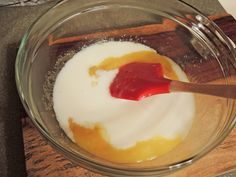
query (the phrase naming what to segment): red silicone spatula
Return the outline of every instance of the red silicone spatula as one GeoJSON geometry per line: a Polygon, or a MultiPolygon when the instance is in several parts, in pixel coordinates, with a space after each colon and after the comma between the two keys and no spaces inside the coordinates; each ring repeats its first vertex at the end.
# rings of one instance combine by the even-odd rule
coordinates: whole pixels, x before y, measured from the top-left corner
{"type": "Polygon", "coordinates": [[[221,85],[203,84],[199,84],[183,82],[179,81],[171,80],[164,78],[163,74],[163,70],[161,64],[139,63],[130,63],[121,67],[120,67],[119,71],[110,86],[110,92],[113,97],[124,99],[133,100],[139,100],[143,98],[157,94],[160,94],[179,91],[186,92],[192,92],[205,94],[212,95],[229,98],[236,98],[236,85],[221,85]]]}

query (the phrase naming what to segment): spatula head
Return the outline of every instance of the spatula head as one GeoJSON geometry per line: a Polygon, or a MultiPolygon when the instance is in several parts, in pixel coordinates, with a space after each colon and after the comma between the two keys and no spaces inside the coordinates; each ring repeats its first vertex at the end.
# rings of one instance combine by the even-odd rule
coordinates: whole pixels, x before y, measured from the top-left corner
{"type": "Polygon", "coordinates": [[[123,66],[119,68],[119,71],[110,86],[110,94],[114,97],[123,99],[134,100],[139,100],[146,97],[156,94],[169,93],[169,89],[170,83],[171,81],[163,77],[163,69],[160,63],[140,63],[136,62],[138,63],[130,63],[123,66]]]}

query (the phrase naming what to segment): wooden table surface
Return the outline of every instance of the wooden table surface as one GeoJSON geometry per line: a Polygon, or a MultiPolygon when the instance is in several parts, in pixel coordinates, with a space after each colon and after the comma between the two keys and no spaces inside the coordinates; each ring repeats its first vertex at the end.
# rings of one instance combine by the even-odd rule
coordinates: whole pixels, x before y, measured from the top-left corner
{"type": "MultiPolygon", "coordinates": [[[[27,172],[29,177],[102,177],[102,175],[94,173],[78,166],[66,159],[49,145],[47,143],[36,129],[27,119],[23,124],[23,133],[25,148],[25,152],[27,172]]],[[[236,169],[236,126],[225,140],[217,147],[205,156],[193,164],[168,176],[169,177],[212,177],[225,171],[236,169]]]]}
{"type": "MultiPolygon", "coordinates": [[[[25,118],[22,122],[25,152],[27,171],[29,177],[43,177],[47,176],[52,177],[76,177],[80,176],[85,177],[101,177],[102,175],[97,174],[82,168],[65,159],[62,155],[55,151],[42,137],[35,127],[30,124],[29,118],[25,118]]],[[[169,177],[209,177],[214,176],[228,170],[236,169],[236,126],[232,131],[222,143],[204,157],[199,160],[193,164],[168,176],[169,177]]],[[[225,31],[227,31],[232,40],[236,42],[236,22],[232,21],[232,18],[227,20],[233,23],[234,29],[229,28],[228,24],[224,23],[220,18],[217,23],[221,23],[221,28],[225,31]]],[[[49,42],[49,46],[55,43],[65,42],[60,40],[54,40],[51,38],[49,42]]],[[[69,40],[75,40],[74,39],[67,39],[69,40]]]]}

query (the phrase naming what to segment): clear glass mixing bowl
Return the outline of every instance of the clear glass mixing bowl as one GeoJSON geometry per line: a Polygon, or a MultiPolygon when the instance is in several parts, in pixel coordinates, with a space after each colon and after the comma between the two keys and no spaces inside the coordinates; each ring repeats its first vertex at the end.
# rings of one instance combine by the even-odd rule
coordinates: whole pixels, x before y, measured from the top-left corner
{"type": "Polygon", "coordinates": [[[170,152],[156,159],[140,163],[126,164],[120,164],[107,161],[90,154],[70,141],[59,126],[54,113],[52,103],[52,89],[57,74],[63,65],[67,61],[84,46],[102,40],[130,40],[143,43],[155,49],[160,53],[169,57],[181,66],[192,83],[212,83],[231,84],[235,79],[236,67],[235,52],[233,46],[221,30],[211,21],[194,8],[180,1],[174,0],[163,1],[159,0],[149,0],[145,1],[133,0],[71,0],[63,1],[45,13],[32,25],[23,38],[16,60],[16,81],[20,96],[25,108],[34,124],[42,134],[52,145],[69,159],[86,168],[103,174],[117,176],[159,176],[167,174],[191,164],[218,145],[227,135],[234,126],[236,111],[235,100],[205,95],[195,94],[196,102],[196,115],[190,132],[183,142],[170,152]]]}

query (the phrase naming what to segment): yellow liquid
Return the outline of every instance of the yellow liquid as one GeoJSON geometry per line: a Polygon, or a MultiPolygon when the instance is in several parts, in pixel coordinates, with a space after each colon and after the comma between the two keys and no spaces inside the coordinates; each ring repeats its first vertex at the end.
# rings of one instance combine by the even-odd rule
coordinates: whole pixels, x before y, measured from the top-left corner
{"type": "Polygon", "coordinates": [[[178,78],[176,74],[173,70],[170,62],[169,62],[167,57],[160,55],[153,51],[138,51],[140,52],[135,52],[124,55],[120,57],[109,57],[105,59],[100,63],[97,65],[90,67],[88,72],[90,76],[97,76],[96,73],[99,70],[103,70],[108,71],[119,68],[120,67],[126,64],[134,62],[151,63],[159,63],[162,65],[164,72],[165,75],[169,78],[173,79],[177,79],[178,78]]]}
{"type": "Polygon", "coordinates": [[[110,161],[120,163],[133,163],[140,162],[153,159],[168,152],[176,146],[182,141],[180,137],[170,140],[162,137],[155,137],[149,140],[139,142],[135,145],[129,148],[124,149],[120,149],[113,146],[107,141],[103,135],[105,130],[98,124],[91,128],[87,128],[83,127],[76,123],[70,117],[69,122],[69,126],[73,134],[74,139],[76,143],[89,152],[97,156],[110,161]]]}
{"type": "MultiPolygon", "coordinates": [[[[181,142],[181,138],[177,137],[173,139],[167,139],[160,136],[154,137],[148,140],[137,142],[134,146],[124,149],[120,149],[115,147],[110,144],[108,138],[106,138],[106,130],[102,128],[99,124],[95,124],[93,128],[86,128],[80,125],[73,121],[73,118],[69,118],[69,126],[73,134],[73,138],[78,145],[86,150],[91,153],[97,156],[110,161],[120,163],[133,163],[140,162],[153,159],[170,151],[181,142]]],[[[153,63],[159,63],[163,66],[164,74],[169,78],[174,79],[178,79],[178,78],[171,65],[167,57],[158,54],[153,51],[140,51],[117,57],[112,57],[106,58],[100,63],[96,65],[91,67],[88,72],[90,76],[97,76],[96,73],[99,70],[103,70],[107,71],[119,68],[123,65],[134,62],[153,63]]]]}

